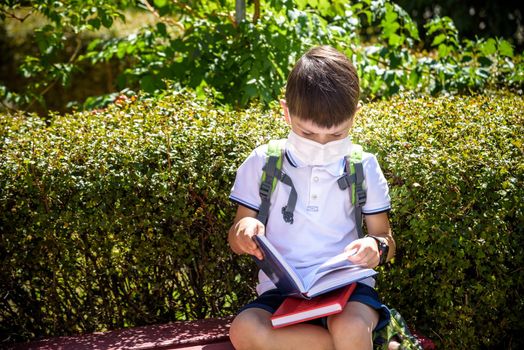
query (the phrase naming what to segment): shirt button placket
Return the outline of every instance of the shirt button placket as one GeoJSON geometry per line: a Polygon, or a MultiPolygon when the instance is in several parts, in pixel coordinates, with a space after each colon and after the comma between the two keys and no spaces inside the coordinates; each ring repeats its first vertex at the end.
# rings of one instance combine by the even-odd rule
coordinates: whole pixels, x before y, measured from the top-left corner
{"type": "Polygon", "coordinates": [[[312,176],[312,183],[311,190],[312,188],[311,200],[314,201],[318,199],[318,193],[319,189],[318,186],[319,180],[319,176],[313,173],[312,176]]]}

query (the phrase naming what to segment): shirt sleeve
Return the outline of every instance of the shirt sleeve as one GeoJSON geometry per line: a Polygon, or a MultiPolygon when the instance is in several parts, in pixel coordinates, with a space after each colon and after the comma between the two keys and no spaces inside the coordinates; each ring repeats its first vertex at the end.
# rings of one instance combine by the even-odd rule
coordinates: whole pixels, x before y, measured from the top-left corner
{"type": "Polygon", "coordinates": [[[375,156],[367,153],[363,160],[363,164],[365,180],[365,185],[367,196],[366,203],[362,209],[363,214],[376,214],[391,210],[391,203],[388,185],[386,180],[375,156]]]}
{"type": "Polygon", "coordinates": [[[262,169],[265,163],[266,151],[267,145],[263,145],[254,150],[240,166],[237,171],[235,181],[230,194],[229,198],[234,202],[256,211],[258,211],[261,203],[259,192],[262,174],[262,169]]]}

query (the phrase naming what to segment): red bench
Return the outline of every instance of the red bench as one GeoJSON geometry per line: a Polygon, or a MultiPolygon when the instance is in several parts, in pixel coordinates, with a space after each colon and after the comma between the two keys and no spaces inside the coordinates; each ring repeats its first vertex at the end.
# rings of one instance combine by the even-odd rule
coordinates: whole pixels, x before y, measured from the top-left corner
{"type": "Polygon", "coordinates": [[[229,327],[232,317],[222,319],[209,319],[187,322],[175,322],[166,324],[138,327],[105,332],[100,332],[76,336],[68,336],[52,338],[33,342],[16,344],[6,348],[12,350],[112,350],[169,350],[174,349],[197,350],[203,349],[208,350],[235,350],[229,341],[229,327]]]}
{"type": "MultiPolygon", "coordinates": [[[[116,330],[107,332],[99,332],[76,336],[64,336],[26,343],[20,343],[6,347],[10,350],[169,350],[173,349],[186,350],[235,350],[228,339],[229,327],[233,317],[217,319],[208,319],[185,322],[180,321],[166,324],[147,326],[116,330]]],[[[425,350],[431,350],[436,348],[430,339],[416,334],[425,350]]]]}

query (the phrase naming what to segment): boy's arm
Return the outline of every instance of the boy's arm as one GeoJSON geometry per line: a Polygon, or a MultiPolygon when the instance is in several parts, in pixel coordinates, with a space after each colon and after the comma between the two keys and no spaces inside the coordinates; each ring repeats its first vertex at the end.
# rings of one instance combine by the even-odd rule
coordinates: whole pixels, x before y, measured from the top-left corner
{"type": "Polygon", "coordinates": [[[256,256],[260,260],[264,259],[262,253],[253,239],[253,236],[259,234],[264,234],[265,228],[263,224],[256,219],[257,212],[241,205],[238,205],[237,212],[233,224],[229,230],[228,237],[228,241],[232,251],[239,255],[244,253],[256,256]]]}
{"type": "MultiPolygon", "coordinates": [[[[347,246],[345,250],[350,251],[356,249],[356,254],[349,257],[348,259],[354,263],[369,268],[374,268],[379,264],[380,258],[378,246],[374,238],[370,237],[364,237],[364,238],[356,240],[347,246]]],[[[387,259],[388,261],[394,256],[396,248],[395,242],[393,238],[388,218],[388,214],[386,212],[371,215],[367,215],[364,217],[368,234],[377,237],[382,237],[386,239],[389,247],[387,259]]]]}
{"type": "Polygon", "coordinates": [[[396,245],[395,241],[393,237],[389,221],[388,215],[385,211],[384,213],[375,214],[371,215],[365,215],[364,218],[368,234],[372,236],[381,237],[385,238],[389,247],[388,254],[386,261],[389,261],[395,255],[396,245]]]}

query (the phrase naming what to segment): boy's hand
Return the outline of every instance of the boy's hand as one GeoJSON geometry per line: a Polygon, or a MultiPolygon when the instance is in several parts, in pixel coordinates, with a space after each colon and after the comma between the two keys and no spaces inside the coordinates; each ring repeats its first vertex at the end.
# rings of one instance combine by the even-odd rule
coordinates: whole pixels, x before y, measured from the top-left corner
{"type": "Polygon", "coordinates": [[[351,243],[345,248],[345,252],[354,252],[354,254],[349,254],[348,259],[351,262],[357,265],[367,268],[373,268],[379,265],[380,257],[377,243],[374,238],[368,237],[356,240],[351,243]]]}
{"type": "Polygon", "coordinates": [[[263,234],[265,233],[265,226],[259,221],[252,217],[244,217],[239,220],[231,227],[229,237],[230,235],[230,243],[234,252],[239,254],[246,253],[256,256],[259,260],[263,260],[263,254],[254,241],[253,236],[263,234]]]}

